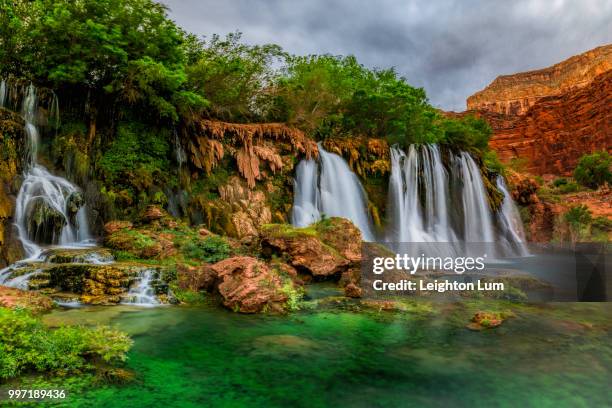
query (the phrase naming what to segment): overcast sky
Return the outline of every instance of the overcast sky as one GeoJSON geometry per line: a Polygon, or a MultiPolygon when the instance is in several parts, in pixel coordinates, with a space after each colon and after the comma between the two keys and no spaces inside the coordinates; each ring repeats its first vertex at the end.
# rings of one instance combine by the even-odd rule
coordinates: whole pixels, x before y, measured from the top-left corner
{"type": "Polygon", "coordinates": [[[243,32],[243,39],[249,43],[276,43],[292,54],[354,54],[365,66],[386,68],[392,66],[413,85],[425,88],[430,100],[434,105],[447,110],[464,110],[466,98],[492,81],[496,76],[545,67],[597,46],[612,43],[612,0],[385,0],[381,1],[333,0],[162,0],[170,9],[170,16],[186,30],[200,35],[223,34],[238,30],[243,32]]]}

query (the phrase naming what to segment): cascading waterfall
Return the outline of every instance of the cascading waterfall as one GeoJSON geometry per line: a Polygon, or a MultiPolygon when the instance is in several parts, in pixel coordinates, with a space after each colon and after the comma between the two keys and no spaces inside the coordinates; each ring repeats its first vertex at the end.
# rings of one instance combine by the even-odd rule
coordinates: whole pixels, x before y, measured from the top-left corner
{"type": "Polygon", "coordinates": [[[151,284],[155,272],[150,269],[145,269],[140,274],[139,279],[135,285],[128,292],[126,301],[123,303],[141,306],[154,306],[160,304],[155,295],[155,292],[151,284]]]}
{"type": "Polygon", "coordinates": [[[5,107],[6,101],[7,101],[8,91],[6,80],[1,80],[0,83],[0,107],[5,107]]]}
{"type": "Polygon", "coordinates": [[[507,244],[514,252],[520,256],[525,256],[530,255],[525,243],[525,236],[522,221],[518,209],[511,196],[504,181],[503,177],[498,176],[497,181],[497,188],[503,193],[504,197],[501,208],[498,215],[504,239],[507,244]]]}
{"type": "MultiPolygon", "coordinates": [[[[37,159],[39,144],[39,133],[37,125],[38,101],[36,89],[33,85],[29,85],[23,92],[22,113],[25,123],[25,127],[27,151],[25,159],[25,169],[24,180],[17,196],[15,208],[15,225],[27,259],[0,271],[0,277],[26,262],[42,262],[43,245],[58,245],[62,247],[73,247],[88,244],[91,239],[88,227],[88,222],[80,190],[73,184],[61,177],[52,175],[46,168],[37,163],[37,159]]],[[[59,120],[59,109],[55,106],[58,100],[54,98],[51,103],[51,110],[56,120],[59,120]]]]}
{"type": "Polygon", "coordinates": [[[482,179],[479,168],[469,154],[462,151],[457,159],[456,158],[463,183],[462,196],[464,224],[464,232],[463,239],[465,242],[474,243],[478,242],[491,243],[495,242],[494,230],[490,208],[487,199],[487,194],[482,179]]]}
{"type": "Polygon", "coordinates": [[[368,212],[367,197],[356,175],[352,172],[344,159],[337,155],[325,151],[319,143],[319,163],[312,160],[299,163],[297,171],[295,203],[292,216],[293,223],[297,226],[306,226],[319,220],[323,214],[329,217],[343,217],[349,219],[361,230],[364,240],[371,241],[375,238],[371,220],[368,212]],[[318,163],[322,171],[319,172],[317,167],[318,163]]]}
{"type": "MultiPolygon", "coordinates": [[[[385,233],[385,239],[389,242],[435,243],[444,242],[450,243],[449,250],[459,254],[463,247],[461,243],[494,243],[493,253],[501,245],[504,255],[527,255],[520,220],[517,216],[517,210],[500,176],[498,186],[504,195],[503,207],[494,215],[489,207],[487,194],[479,168],[471,156],[464,151],[456,155],[449,152],[452,178],[444,164],[440,147],[433,145],[411,145],[406,152],[394,145],[390,150],[391,172],[389,180],[388,207],[389,221],[385,233]],[[452,197],[459,201],[459,205],[452,203],[452,197]]],[[[302,227],[309,225],[321,218],[321,214],[349,218],[360,228],[366,240],[371,240],[375,237],[367,208],[367,197],[357,177],[340,156],[327,152],[319,146],[320,161],[302,160],[296,168],[295,190],[292,224],[302,227]]]]}

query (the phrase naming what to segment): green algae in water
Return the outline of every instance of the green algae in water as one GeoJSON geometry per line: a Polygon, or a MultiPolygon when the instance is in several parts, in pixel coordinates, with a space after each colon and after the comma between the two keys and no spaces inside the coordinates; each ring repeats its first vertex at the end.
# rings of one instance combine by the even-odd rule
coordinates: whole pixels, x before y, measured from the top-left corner
{"type": "Polygon", "coordinates": [[[95,314],[130,333],[136,341],[127,366],[137,373],[137,379],[128,385],[103,387],[72,395],[66,405],[76,407],[326,407],[333,406],[376,407],[398,406],[433,407],[463,406],[542,407],[611,406],[610,393],[612,353],[608,305],[559,305],[543,309],[527,308],[517,310],[517,316],[496,329],[473,333],[463,326],[480,304],[467,303],[448,307],[428,317],[407,314],[333,311],[303,312],[287,316],[240,315],[210,307],[189,308],[167,307],[144,309],[122,308],[118,314],[106,308],[87,308],[53,313],[53,319],[64,316],[70,322],[88,321],[95,314]],[[575,323],[590,318],[593,322],[575,323]]]}

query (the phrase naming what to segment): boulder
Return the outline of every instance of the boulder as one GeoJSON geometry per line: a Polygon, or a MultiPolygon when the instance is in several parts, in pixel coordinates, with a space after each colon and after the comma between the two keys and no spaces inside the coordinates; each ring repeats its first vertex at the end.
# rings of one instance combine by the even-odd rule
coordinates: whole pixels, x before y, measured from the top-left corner
{"type": "Polygon", "coordinates": [[[212,265],[213,271],[217,274],[219,282],[218,290],[223,299],[224,305],[232,310],[244,313],[270,312],[281,312],[285,311],[288,298],[283,289],[283,282],[277,271],[264,262],[252,257],[243,256],[229,258],[212,265]]]}
{"type": "Polygon", "coordinates": [[[340,218],[330,218],[306,228],[297,228],[284,224],[275,224],[263,226],[261,233],[261,243],[263,254],[272,255],[279,255],[299,271],[306,272],[315,277],[328,277],[332,275],[340,274],[359,262],[361,258],[361,232],[350,221],[340,218]]]}
{"type": "Polygon", "coordinates": [[[29,238],[35,242],[46,244],[54,244],[59,242],[62,230],[67,223],[65,216],[61,212],[51,207],[42,197],[34,200],[28,205],[27,212],[27,229],[29,238]]]}
{"type": "Polygon", "coordinates": [[[210,291],[214,288],[217,281],[217,274],[216,270],[207,264],[199,266],[192,266],[181,264],[177,264],[177,274],[178,284],[181,289],[196,292],[204,290],[206,291],[210,291]]]}

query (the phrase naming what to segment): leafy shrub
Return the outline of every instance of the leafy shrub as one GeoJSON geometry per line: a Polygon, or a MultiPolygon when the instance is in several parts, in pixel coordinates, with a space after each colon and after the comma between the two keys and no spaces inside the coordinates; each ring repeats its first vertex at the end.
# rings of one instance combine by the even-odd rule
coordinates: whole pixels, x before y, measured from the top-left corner
{"type": "Polygon", "coordinates": [[[185,245],[184,250],[185,255],[188,257],[209,263],[217,262],[227,258],[230,254],[230,246],[224,238],[217,236],[210,236],[203,239],[189,242],[185,245]]]}
{"type": "Polygon", "coordinates": [[[574,177],[578,183],[587,187],[594,189],[606,183],[612,184],[612,173],[611,169],[612,165],[612,157],[605,151],[601,151],[589,155],[585,155],[581,157],[574,171],[574,177]]]}
{"type": "Polygon", "coordinates": [[[572,242],[576,242],[579,239],[587,235],[587,233],[593,218],[590,211],[586,205],[579,205],[569,209],[564,215],[563,218],[568,224],[571,236],[572,242]]]}
{"type": "Polygon", "coordinates": [[[0,308],[0,379],[6,379],[15,377],[26,371],[51,372],[62,374],[74,374],[86,371],[95,371],[98,365],[111,364],[124,361],[132,342],[126,334],[106,327],[100,327],[93,329],[82,327],[64,327],[53,330],[48,328],[28,312],[24,310],[12,310],[0,308]]]}
{"type": "Polygon", "coordinates": [[[573,182],[569,182],[566,184],[564,184],[558,187],[558,191],[563,194],[571,193],[579,191],[581,188],[577,183],[573,182]]]}
{"type": "Polygon", "coordinates": [[[558,178],[554,180],[552,184],[553,184],[554,187],[558,187],[569,184],[568,183],[568,180],[565,178],[558,178]]]}

